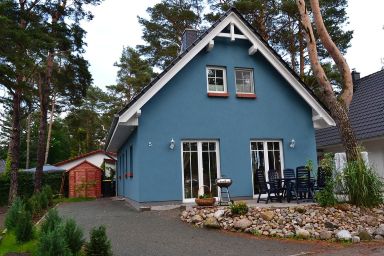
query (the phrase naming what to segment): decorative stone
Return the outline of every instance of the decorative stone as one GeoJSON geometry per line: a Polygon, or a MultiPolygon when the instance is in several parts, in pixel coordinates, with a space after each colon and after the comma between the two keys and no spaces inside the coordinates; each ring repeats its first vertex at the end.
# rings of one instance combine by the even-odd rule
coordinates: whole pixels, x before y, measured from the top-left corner
{"type": "Polygon", "coordinates": [[[273,211],[264,211],[266,212],[261,212],[260,214],[261,218],[262,218],[266,221],[270,221],[274,218],[274,214],[275,215],[273,211]]]}
{"type": "Polygon", "coordinates": [[[198,215],[194,215],[191,219],[192,222],[194,223],[198,223],[203,221],[203,220],[202,216],[198,215]]]}
{"type": "Polygon", "coordinates": [[[384,226],[382,223],[378,228],[377,227],[373,233],[375,235],[377,235],[384,236],[384,226]]]}
{"type": "Polygon", "coordinates": [[[328,240],[332,238],[332,233],[331,231],[323,230],[325,231],[321,231],[319,234],[320,239],[324,240],[328,240]]]}
{"type": "Polygon", "coordinates": [[[215,217],[209,217],[204,221],[203,225],[207,228],[211,228],[216,229],[220,228],[220,225],[218,221],[215,217]]]}
{"type": "Polygon", "coordinates": [[[224,210],[220,209],[221,210],[217,210],[214,214],[214,217],[218,219],[219,218],[223,217],[223,216],[225,212],[224,210]]]}
{"type": "Polygon", "coordinates": [[[296,230],[296,236],[300,238],[307,239],[311,236],[310,235],[309,231],[300,228],[296,230]]]}
{"type": "Polygon", "coordinates": [[[352,237],[349,231],[347,230],[342,230],[336,233],[336,237],[339,241],[340,240],[348,241],[352,239],[352,237]]]}
{"type": "MultiPolygon", "coordinates": [[[[367,216],[365,219],[366,223],[370,226],[373,226],[374,227],[378,225],[379,224],[377,220],[378,219],[372,216],[367,216]]],[[[384,233],[384,228],[383,231],[384,233]]]]}
{"type": "Polygon", "coordinates": [[[349,205],[344,203],[345,204],[340,204],[336,205],[336,209],[344,211],[349,211],[350,207],[349,205]]]}
{"type": "Polygon", "coordinates": [[[353,236],[352,239],[352,243],[360,243],[360,237],[358,236],[353,236]]]}
{"type": "Polygon", "coordinates": [[[338,227],[338,226],[332,223],[327,221],[327,222],[324,223],[325,228],[332,229],[337,229],[338,227]]]}
{"type": "Polygon", "coordinates": [[[299,206],[295,208],[295,211],[299,213],[305,213],[306,211],[306,210],[303,206],[299,206]]]}
{"type": "Polygon", "coordinates": [[[383,236],[379,235],[377,235],[373,238],[376,240],[383,240],[384,239],[383,236]]]}
{"type": "Polygon", "coordinates": [[[359,237],[361,241],[368,241],[372,240],[372,236],[365,230],[361,230],[358,234],[359,237]]]}
{"type": "Polygon", "coordinates": [[[243,219],[238,220],[233,223],[234,228],[243,230],[251,226],[252,224],[253,223],[249,220],[245,218],[243,219]]]}

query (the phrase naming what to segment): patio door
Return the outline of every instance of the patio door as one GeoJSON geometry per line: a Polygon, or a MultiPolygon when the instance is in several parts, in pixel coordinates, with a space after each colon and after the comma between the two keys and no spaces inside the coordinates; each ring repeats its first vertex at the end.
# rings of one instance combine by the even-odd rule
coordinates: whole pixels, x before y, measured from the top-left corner
{"type": "Polygon", "coordinates": [[[218,196],[218,190],[215,184],[216,178],[220,176],[219,155],[219,143],[216,141],[184,141],[182,144],[183,187],[183,202],[193,201],[198,196],[211,191],[212,195],[216,197],[218,196]]]}
{"type": "Polygon", "coordinates": [[[250,149],[251,151],[252,173],[253,177],[253,193],[254,195],[258,194],[257,179],[256,172],[260,170],[264,172],[268,182],[268,171],[273,169],[277,171],[282,178],[283,163],[283,159],[282,142],[278,140],[269,140],[267,141],[257,140],[255,141],[251,141],[250,149]]]}

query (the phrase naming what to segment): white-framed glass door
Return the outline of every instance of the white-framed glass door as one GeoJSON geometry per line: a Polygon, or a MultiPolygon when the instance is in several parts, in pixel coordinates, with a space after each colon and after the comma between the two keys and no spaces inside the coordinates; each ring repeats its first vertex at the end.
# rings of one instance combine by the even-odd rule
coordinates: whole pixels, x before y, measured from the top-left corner
{"type": "Polygon", "coordinates": [[[283,177],[283,173],[282,171],[284,168],[283,154],[282,141],[280,140],[255,140],[250,142],[251,160],[252,168],[253,190],[254,195],[258,194],[257,186],[256,173],[259,170],[264,171],[266,179],[268,180],[268,171],[273,169],[279,172],[280,177],[283,177]]]}
{"type": "Polygon", "coordinates": [[[182,162],[183,196],[183,201],[185,202],[192,201],[201,194],[211,191],[213,196],[218,196],[218,190],[215,181],[220,175],[219,146],[218,141],[182,141],[181,146],[182,162]]]}

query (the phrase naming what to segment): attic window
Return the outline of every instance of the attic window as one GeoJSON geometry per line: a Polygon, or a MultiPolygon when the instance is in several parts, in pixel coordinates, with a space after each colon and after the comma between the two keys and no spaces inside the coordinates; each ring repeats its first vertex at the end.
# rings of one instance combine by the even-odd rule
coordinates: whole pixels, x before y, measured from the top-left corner
{"type": "Polygon", "coordinates": [[[252,69],[236,69],[235,72],[236,89],[236,93],[238,97],[252,96],[252,98],[255,98],[254,86],[253,71],[252,69]]]}
{"type": "Polygon", "coordinates": [[[226,69],[222,67],[207,67],[207,84],[208,96],[228,96],[227,92],[226,73],[226,69]]]}

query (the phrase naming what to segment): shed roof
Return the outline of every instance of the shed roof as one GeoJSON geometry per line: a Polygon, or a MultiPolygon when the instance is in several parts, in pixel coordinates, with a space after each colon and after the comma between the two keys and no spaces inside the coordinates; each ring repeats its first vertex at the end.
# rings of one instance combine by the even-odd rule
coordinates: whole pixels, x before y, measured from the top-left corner
{"type": "MultiPolygon", "coordinates": [[[[355,83],[355,90],[352,101],[350,106],[349,115],[352,127],[358,140],[370,139],[377,137],[384,136],[384,69],[377,72],[357,80],[355,83]]],[[[317,146],[320,147],[341,144],[341,139],[336,126],[315,131],[316,135],[317,146]]]]}
{"type": "Polygon", "coordinates": [[[81,165],[84,164],[86,164],[95,168],[101,171],[103,171],[101,168],[93,164],[86,160],[83,161],[78,164],[74,166],[66,172],[69,172],[74,169],[75,169],[81,165]]]}

